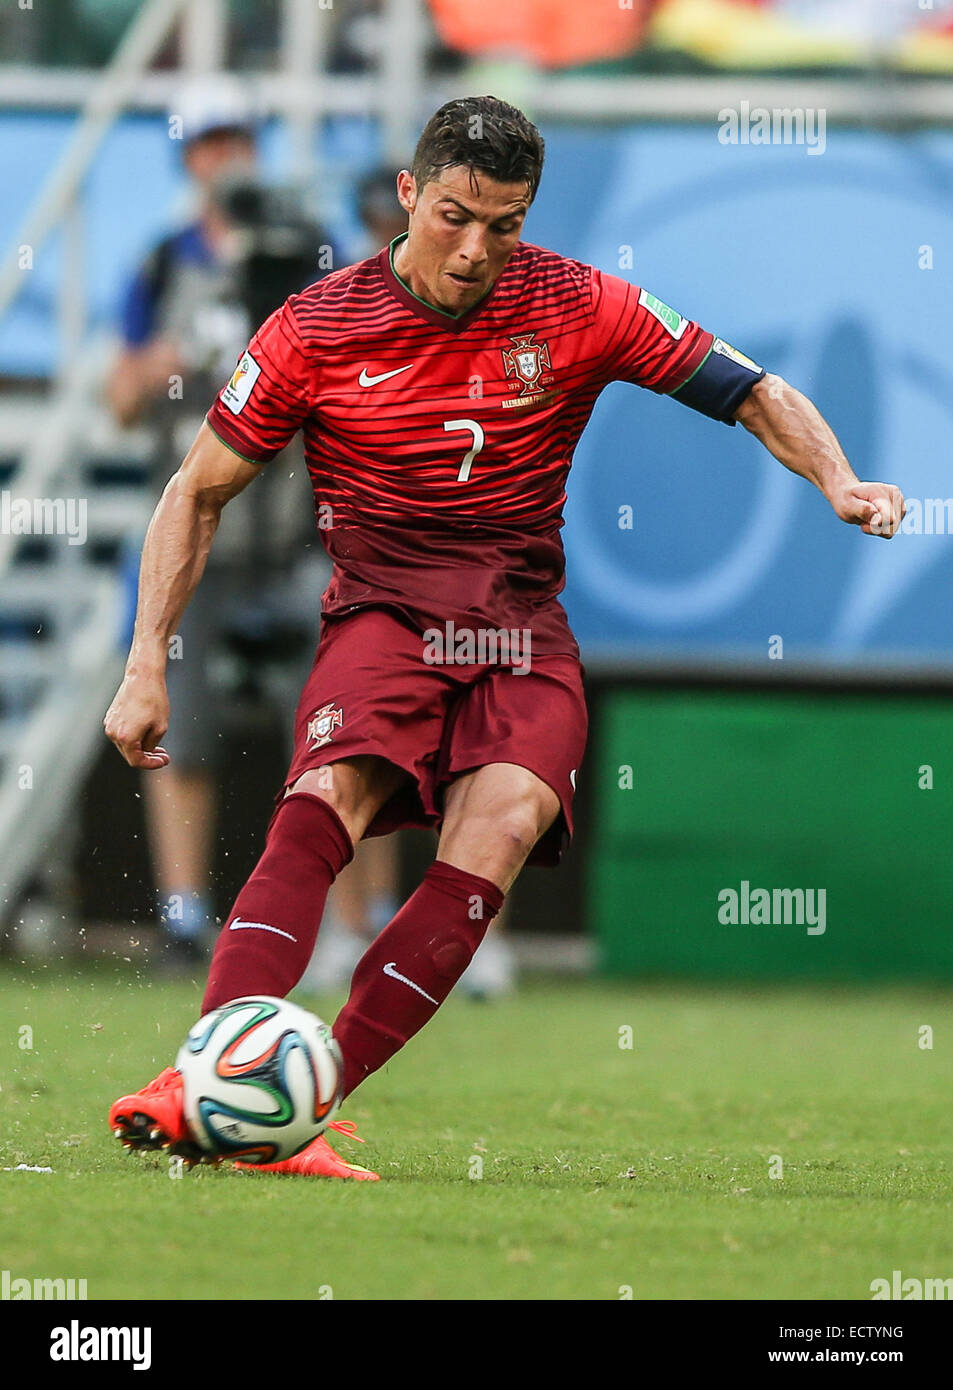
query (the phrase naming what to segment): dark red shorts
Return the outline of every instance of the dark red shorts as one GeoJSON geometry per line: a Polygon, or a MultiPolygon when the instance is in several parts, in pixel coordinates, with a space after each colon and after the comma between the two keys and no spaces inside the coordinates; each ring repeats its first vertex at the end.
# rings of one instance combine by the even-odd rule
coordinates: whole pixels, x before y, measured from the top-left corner
{"type": "Polygon", "coordinates": [[[359,755],[378,755],[410,774],[412,779],[383,806],[365,834],[378,836],[406,826],[440,826],[444,786],[459,775],[493,762],[510,762],[532,771],[557,792],[562,812],[533,850],[528,863],[556,865],[572,834],[572,806],[576,777],[585,749],[588,722],[579,660],[570,655],[533,656],[524,675],[498,664],[426,664],[423,636],[397,612],[384,608],[366,608],[325,620],[312,671],[304,687],[296,715],[293,757],[282,791],[306,771],[359,755]]]}

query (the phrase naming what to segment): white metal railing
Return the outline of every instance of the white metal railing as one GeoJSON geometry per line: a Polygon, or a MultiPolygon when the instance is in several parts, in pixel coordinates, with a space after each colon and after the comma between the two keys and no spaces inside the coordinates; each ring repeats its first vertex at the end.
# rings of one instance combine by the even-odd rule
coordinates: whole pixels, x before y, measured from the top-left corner
{"type": "MultiPolygon", "coordinates": [[[[20,268],[22,247],[29,247],[34,260],[49,236],[76,205],[77,194],[99,148],[115,119],[132,101],[142,73],[158,51],[183,8],[186,0],[149,0],[139,12],[119,46],[113,60],[88,91],[82,114],[61,158],[20,227],[9,250],[0,262],[0,316],[4,313],[24,283],[25,272],[20,268]]],[[[84,313],[76,305],[76,287],[68,300],[66,326],[70,332],[83,331],[84,313]]],[[[79,341],[71,341],[64,333],[61,343],[61,364],[71,366],[79,341]]],[[[70,268],[82,265],[82,250],[74,243],[65,257],[70,268]]],[[[79,231],[78,217],[72,230],[79,231]]]]}
{"type": "Polygon", "coordinates": [[[59,830],[102,739],[102,716],[121,675],[122,660],[115,644],[122,594],[112,577],[105,574],[90,578],[79,620],[66,636],[58,658],[56,674],[5,751],[5,771],[0,781],[0,916],[6,916],[41,863],[56,855],[59,830]]]}
{"type": "Polygon", "coordinates": [[[419,128],[419,109],[425,84],[425,51],[427,32],[421,0],[388,0],[381,61],[379,98],[382,117],[384,154],[386,159],[394,162],[407,158],[414,146],[419,128]]]}
{"type": "MultiPolygon", "coordinates": [[[[104,372],[109,348],[108,340],[102,336],[89,343],[42,412],[41,422],[23,452],[17,469],[6,488],[20,497],[34,499],[54,496],[62,498],[70,487],[74,461],[88,435],[89,420],[104,372]]],[[[0,531],[0,576],[7,571],[21,542],[20,535],[0,531]]]]}
{"type": "MultiPolygon", "coordinates": [[[[912,76],[880,71],[849,76],[795,77],[757,73],[701,74],[683,77],[642,74],[635,76],[572,76],[527,71],[525,78],[538,117],[618,123],[635,120],[707,120],[722,107],[744,97],[753,105],[776,106],[809,105],[826,109],[829,122],[953,124],[953,79],[912,76]]],[[[316,120],[327,115],[367,114],[388,118],[386,91],[376,75],[322,74],[319,67],[303,78],[288,67],[280,72],[243,72],[259,96],[264,114],[305,114],[316,120]]],[[[9,66],[2,70],[1,104],[26,108],[72,110],[84,104],[103,76],[98,71],[51,70],[9,66]]],[[[143,113],[167,111],[181,84],[181,72],[144,72],[126,109],[143,113]]],[[[430,85],[427,97],[459,94],[458,80],[430,85]]],[[[409,59],[398,47],[401,65],[409,59]]],[[[318,37],[326,33],[317,25],[318,37]]]]}
{"type": "MultiPolygon", "coordinates": [[[[224,0],[146,0],[105,70],[86,73],[22,67],[3,68],[0,101],[9,106],[82,108],[80,118],[61,157],[0,262],[0,317],[6,311],[28,275],[21,267],[21,248],[31,248],[33,260],[56,227],[64,226],[66,249],[59,296],[59,362],[66,371],[75,359],[86,328],[82,210],[79,199],[84,179],[111,125],[124,111],[166,111],[173,108],[185,76],[193,79],[220,69],[226,52],[228,7],[224,0]],[[178,22],[182,25],[182,67],[174,72],[150,72],[149,65],[178,22]]],[[[424,52],[428,37],[424,0],[384,0],[384,41],[378,77],[330,79],[325,71],[335,11],[318,0],[283,0],[281,11],[280,73],[244,74],[260,116],[280,115],[291,132],[291,173],[302,183],[315,174],[315,132],[324,116],[339,113],[374,115],[381,121],[384,149],[392,158],[402,157],[413,141],[424,79],[424,52]]]]}
{"type": "Polygon", "coordinates": [[[281,61],[285,105],[281,108],[264,108],[283,110],[290,133],[292,175],[303,183],[313,171],[315,125],[321,114],[307,98],[306,93],[318,91],[324,96],[327,91],[325,70],[330,43],[330,28],[327,11],[319,10],[315,0],[284,0],[281,48],[281,61]]]}
{"type": "Polygon", "coordinates": [[[225,65],[228,19],[226,0],[190,0],[182,14],[182,33],[181,56],[183,69],[192,76],[220,69],[225,65]]]}
{"type": "Polygon", "coordinates": [[[90,340],[69,374],[63,377],[40,409],[39,422],[29,435],[17,470],[5,488],[14,500],[48,501],[82,516],[85,544],[71,544],[68,534],[53,536],[47,562],[15,563],[22,536],[0,532],[0,609],[7,618],[14,614],[42,614],[47,640],[22,645],[15,639],[1,640],[0,680],[4,709],[0,722],[0,917],[6,917],[39,867],[53,863],[64,847],[58,835],[102,737],[101,718],[123,666],[118,641],[124,589],[117,572],[90,563],[91,541],[101,538],[133,541],[144,532],[150,507],[147,497],[132,493],[120,508],[97,507],[96,491],[108,503],[109,489],[84,483],[78,466],[90,442],[99,436],[100,388],[111,347],[105,333],[90,340]]]}
{"type": "MultiPolygon", "coordinates": [[[[11,527],[0,532],[0,595],[6,611],[36,607],[47,616],[48,642],[4,641],[0,682],[4,697],[0,728],[0,910],[7,916],[39,868],[65,853],[60,832],[102,735],[101,717],[121,664],[117,641],[123,589],[118,574],[89,563],[85,546],[55,535],[47,565],[16,565],[22,539],[11,527]]],[[[183,10],[185,0],[148,0],[130,26],[109,66],[86,95],[81,115],[58,163],[51,172],[0,265],[0,315],[27,281],[21,266],[22,248],[29,248],[33,263],[55,229],[63,227],[65,248],[58,290],[60,369],[51,397],[45,401],[8,485],[10,496],[37,505],[88,510],[78,468],[100,405],[102,383],[110,349],[106,335],[90,338],[87,334],[81,187],[108,130],[134,97],[138,81],[183,10]]],[[[118,537],[131,534],[146,522],[134,504],[119,519],[118,537]]]]}

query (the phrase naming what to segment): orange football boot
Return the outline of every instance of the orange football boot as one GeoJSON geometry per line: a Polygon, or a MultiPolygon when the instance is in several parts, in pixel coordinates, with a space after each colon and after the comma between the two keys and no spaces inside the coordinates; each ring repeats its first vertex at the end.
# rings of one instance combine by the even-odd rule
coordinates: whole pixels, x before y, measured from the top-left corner
{"type": "MultiPolygon", "coordinates": [[[[323,1136],[318,1136],[303,1150],[289,1159],[274,1163],[255,1165],[236,1160],[234,1166],[240,1169],[302,1176],[346,1178],[373,1181],[380,1180],[380,1175],[367,1168],[347,1162],[333,1149],[323,1136]]],[[[358,1142],[365,1143],[364,1139],[357,1135],[354,1121],[332,1121],[328,1127],[358,1142]]]]}
{"type": "MultiPolygon", "coordinates": [[[[109,1122],[114,1134],[129,1152],[164,1150],[170,1154],[183,1158],[189,1167],[197,1163],[219,1164],[226,1160],[206,1154],[192,1139],[184,1114],[182,1076],[174,1067],[167,1067],[141,1091],[119,1098],[110,1109],[109,1122]]],[[[319,1136],[298,1154],[289,1159],[274,1163],[257,1165],[234,1160],[236,1168],[297,1175],[379,1180],[379,1175],[359,1165],[349,1163],[334,1151],[323,1137],[319,1136]]],[[[358,1142],[366,1142],[355,1133],[356,1125],[351,1121],[332,1122],[329,1127],[358,1142]]]]}
{"type": "Polygon", "coordinates": [[[189,1165],[199,1162],[217,1162],[203,1152],[193,1140],[187,1126],[184,1113],[182,1076],[174,1067],[166,1067],[153,1081],[136,1093],[118,1098],[109,1111],[109,1123],[114,1135],[130,1153],[163,1149],[186,1160],[189,1165]]]}

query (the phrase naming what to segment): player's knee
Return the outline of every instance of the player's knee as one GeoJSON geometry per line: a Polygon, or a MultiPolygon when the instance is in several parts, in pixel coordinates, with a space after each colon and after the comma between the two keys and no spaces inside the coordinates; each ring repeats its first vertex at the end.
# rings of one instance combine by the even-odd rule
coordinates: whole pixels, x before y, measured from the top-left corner
{"type": "Polygon", "coordinates": [[[525,859],[529,854],[545,828],[542,824],[540,810],[530,799],[510,806],[501,814],[494,816],[493,822],[495,835],[501,839],[514,860],[525,859]]]}

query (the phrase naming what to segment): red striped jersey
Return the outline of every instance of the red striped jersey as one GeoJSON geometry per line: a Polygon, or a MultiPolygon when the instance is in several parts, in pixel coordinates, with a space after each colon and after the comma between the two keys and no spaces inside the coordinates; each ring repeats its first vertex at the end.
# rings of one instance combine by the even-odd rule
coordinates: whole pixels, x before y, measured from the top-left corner
{"type": "Polygon", "coordinates": [[[531,627],[536,650],[577,651],[557,595],[563,587],[565,563],[559,534],[572,455],[600,392],[610,381],[625,380],[664,394],[683,386],[712,351],[713,337],[635,285],[530,243],[519,243],[490,292],[461,316],[448,315],[417,298],[393,271],[393,246],[294,295],[263,324],[207,416],[210,427],[234,452],[256,463],[268,462],[302,429],[320,534],[335,568],[322,609],[329,616],[366,604],[390,603],[423,628],[447,621],[503,627],[531,627]]]}

